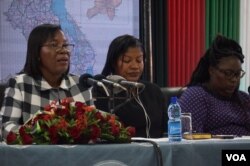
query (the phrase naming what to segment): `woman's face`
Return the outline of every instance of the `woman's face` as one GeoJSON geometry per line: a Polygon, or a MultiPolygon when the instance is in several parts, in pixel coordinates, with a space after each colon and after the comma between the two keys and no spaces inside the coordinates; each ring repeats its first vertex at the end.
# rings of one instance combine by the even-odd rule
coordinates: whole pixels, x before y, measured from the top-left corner
{"type": "Polygon", "coordinates": [[[230,97],[239,86],[241,76],[245,74],[242,73],[244,73],[241,67],[241,63],[239,59],[235,56],[232,56],[228,57],[222,58],[218,65],[215,67],[210,67],[209,70],[210,78],[209,85],[210,83],[210,88],[218,93],[223,96],[230,97]]]}
{"type": "Polygon", "coordinates": [[[70,62],[70,52],[65,47],[61,47],[66,44],[67,44],[67,41],[65,37],[63,32],[59,30],[60,31],[57,31],[54,37],[55,38],[50,39],[44,43],[40,51],[40,58],[41,64],[40,62],[40,67],[42,74],[45,78],[51,78],[55,77],[56,78],[60,77],[68,70],[70,62]]]}
{"type": "Polygon", "coordinates": [[[144,57],[143,52],[140,47],[130,47],[125,54],[120,56],[115,67],[115,74],[124,77],[126,80],[131,81],[138,81],[141,76],[142,73],[144,68],[143,55],[144,57]]]}

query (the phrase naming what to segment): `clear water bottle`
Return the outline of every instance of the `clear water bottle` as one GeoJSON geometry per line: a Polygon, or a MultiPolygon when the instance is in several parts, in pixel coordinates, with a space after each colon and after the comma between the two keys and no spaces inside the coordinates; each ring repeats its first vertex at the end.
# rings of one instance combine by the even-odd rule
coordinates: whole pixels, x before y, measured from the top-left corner
{"type": "Polygon", "coordinates": [[[181,108],[177,101],[177,97],[171,97],[171,103],[169,104],[168,111],[168,115],[169,119],[168,122],[168,134],[169,142],[178,142],[182,140],[182,136],[181,113],[181,108]]]}

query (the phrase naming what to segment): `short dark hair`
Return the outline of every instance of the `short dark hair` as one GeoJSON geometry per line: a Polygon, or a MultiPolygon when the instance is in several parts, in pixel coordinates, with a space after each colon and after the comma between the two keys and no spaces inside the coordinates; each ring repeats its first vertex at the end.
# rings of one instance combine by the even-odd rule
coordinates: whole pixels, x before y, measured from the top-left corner
{"type": "Polygon", "coordinates": [[[107,55],[106,62],[102,71],[102,75],[106,76],[114,73],[115,72],[115,68],[114,67],[118,60],[120,56],[122,56],[127,52],[129,48],[134,47],[140,47],[143,53],[143,61],[145,62],[146,57],[145,52],[145,50],[140,40],[133,36],[127,34],[125,35],[119,36],[116,38],[110,43],[107,55]]]}
{"type": "Polygon", "coordinates": [[[240,45],[235,41],[231,39],[225,37],[221,35],[217,35],[215,39],[213,41],[211,45],[200,60],[193,73],[192,74],[191,79],[187,86],[191,86],[201,84],[206,82],[210,80],[209,69],[210,66],[216,67],[222,58],[226,57],[233,56],[237,57],[243,64],[244,60],[244,56],[242,53],[242,49],[240,45]]]}
{"type": "Polygon", "coordinates": [[[31,32],[28,39],[27,50],[26,57],[26,61],[23,70],[20,72],[23,72],[35,78],[39,76],[42,76],[42,74],[40,70],[40,51],[43,44],[49,39],[53,38],[55,35],[57,31],[62,30],[60,25],[54,24],[41,24],[34,28],[31,32]]]}

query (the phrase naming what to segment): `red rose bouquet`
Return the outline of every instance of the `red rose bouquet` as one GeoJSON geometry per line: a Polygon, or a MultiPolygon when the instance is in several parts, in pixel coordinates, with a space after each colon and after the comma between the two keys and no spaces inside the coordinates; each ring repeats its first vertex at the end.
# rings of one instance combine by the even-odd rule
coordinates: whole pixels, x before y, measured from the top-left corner
{"type": "Polygon", "coordinates": [[[83,144],[90,143],[103,142],[123,143],[131,141],[131,137],[135,135],[135,127],[126,127],[119,121],[115,115],[107,113],[102,112],[96,109],[81,102],[73,102],[69,99],[63,99],[60,105],[56,105],[56,102],[53,102],[49,105],[42,111],[37,112],[34,116],[23,125],[20,128],[18,132],[10,132],[7,137],[7,143],[10,144],[83,144]]]}

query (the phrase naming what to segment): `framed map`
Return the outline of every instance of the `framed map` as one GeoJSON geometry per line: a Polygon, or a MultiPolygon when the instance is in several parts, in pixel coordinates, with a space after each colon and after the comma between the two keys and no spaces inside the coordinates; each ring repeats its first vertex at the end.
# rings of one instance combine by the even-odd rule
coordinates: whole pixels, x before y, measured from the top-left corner
{"type": "Polygon", "coordinates": [[[113,39],[119,35],[126,34],[130,34],[139,37],[139,0],[0,0],[0,54],[1,58],[0,63],[0,82],[5,82],[22,69],[25,62],[26,54],[27,41],[30,31],[36,26],[42,23],[53,23],[60,24],[70,42],[75,44],[75,47],[71,57],[71,73],[79,75],[87,72],[94,75],[100,73],[104,64],[109,44],[113,39]]]}

